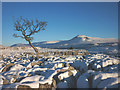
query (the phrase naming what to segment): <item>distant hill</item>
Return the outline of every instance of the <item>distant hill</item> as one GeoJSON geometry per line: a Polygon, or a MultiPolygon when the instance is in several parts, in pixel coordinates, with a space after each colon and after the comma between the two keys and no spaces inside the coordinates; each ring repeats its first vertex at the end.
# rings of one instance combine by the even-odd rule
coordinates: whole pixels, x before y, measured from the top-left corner
{"type": "MultiPolygon", "coordinates": [[[[83,35],[78,35],[69,40],[55,41],[50,41],[38,42],[32,43],[35,47],[50,48],[71,48],[69,47],[78,48],[89,48],[94,45],[95,46],[99,44],[99,45],[103,44],[102,45],[108,44],[112,43],[111,44],[119,42],[117,41],[119,40],[112,38],[104,38],[90,37],[83,35]]],[[[29,46],[29,44],[15,44],[10,47],[14,47],[19,46],[20,47],[25,46],[29,46]]]]}
{"type": "Polygon", "coordinates": [[[14,44],[10,46],[12,47],[25,47],[30,45],[26,44],[18,43],[19,44],[14,44]]]}

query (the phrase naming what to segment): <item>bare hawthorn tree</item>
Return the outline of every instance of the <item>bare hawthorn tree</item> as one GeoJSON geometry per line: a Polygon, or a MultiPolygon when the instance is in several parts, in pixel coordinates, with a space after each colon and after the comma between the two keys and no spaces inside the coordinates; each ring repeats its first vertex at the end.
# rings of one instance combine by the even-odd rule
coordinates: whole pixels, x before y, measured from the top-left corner
{"type": "Polygon", "coordinates": [[[45,30],[46,25],[47,27],[47,22],[45,21],[39,21],[38,19],[34,20],[32,20],[25,18],[25,19],[21,17],[19,17],[14,23],[15,30],[19,32],[21,32],[21,34],[20,35],[16,34],[13,34],[14,37],[19,37],[25,39],[34,50],[36,53],[38,58],[39,53],[38,49],[32,45],[31,41],[33,40],[32,34],[33,36],[36,32],[37,33],[42,30],[45,30]]]}

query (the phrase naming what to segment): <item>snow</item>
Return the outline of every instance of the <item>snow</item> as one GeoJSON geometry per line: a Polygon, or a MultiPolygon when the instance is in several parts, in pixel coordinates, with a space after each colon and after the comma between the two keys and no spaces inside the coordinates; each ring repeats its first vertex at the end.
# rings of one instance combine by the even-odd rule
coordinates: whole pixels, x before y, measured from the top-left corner
{"type": "Polygon", "coordinates": [[[1,90],[3,85],[1,84],[3,84],[3,80],[1,74],[0,76],[0,90],[1,90]]]}
{"type": "Polygon", "coordinates": [[[73,74],[73,76],[76,76],[77,72],[78,74],[77,70],[71,70],[71,71],[73,74]]]}
{"type": "Polygon", "coordinates": [[[20,70],[24,69],[24,66],[20,65],[21,64],[17,64],[10,69],[11,70],[20,70]]]}
{"type": "MultiPolygon", "coordinates": [[[[117,87],[117,84],[120,83],[118,79],[119,79],[118,72],[119,72],[118,65],[120,64],[119,59],[120,58],[114,57],[110,57],[109,55],[103,54],[92,54],[84,56],[80,55],[69,56],[69,55],[64,56],[48,54],[49,55],[42,55],[40,56],[42,57],[37,60],[35,60],[36,55],[35,54],[32,49],[33,48],[28,47],[24,50],[20,48],[22,47],[17,47],[17,50],[12,48],[2,49],[4,59],[3,57],[0,61],[0,88],[6,88],[4,87],[13,88],[18,88],[19,85],[24,85],[29,86],[32,88],[39,88],[39,84],[44,85],[46,84],[51,85],[53,84],[53,78],[56,82],[57,88],[103,88],[110,88],[117,87]],[[3,71],[4,68],[11,63],[15,64],[8,68],[9,69],[4,72],[3,71]],[[7,85],[3,84],[3,81],[6,80],[11,84],[7,85]],[[25,54],[25,53],[29,53],[30,54],[25,54]],[[31,59],[33,56],[33,60],[31,59]]],[[[41,52],[63,51],[68,51],[70,50],[64,49],[49,49],[39,48],[38,50],[41,52]]],[[[78,36],[81,37],[86,37],[84,36],[78,36]]],[[[83,53],[82,51],[81,49],[81,53],[83,53]]]]}
{"type": "Polygon", "coordinates": [[[59,63],[57,67],[60,68],[62,68],[64,66],[63,63],[59,63]]]}
{"type": "Polygon", "coordinates": [[[84,72],[88,70],[88,68],[86,62],[82,60],[75,60],[72,65],[73,67],[81,71],[82,72],[84,72]]]}
{"type": "Polygon", "coordinates": [[[34,81],[32,82],[28,83],[30,82],[21,84],[19,85],[26,85],[31,87],[32,88],[39,88],[39,81],[34,81]]]}
{"type": "Polygon", "coordinates": [[[97,73],[97,75],[94,76],[94,78],[93,78],[93,88],[99,87],[98,86],[102,88],[101,86],[105,87],[104,86],[107,86],[110,82],[111,84],[113,83],[116,82],[116,78],[118,78],[118,73],[117,72],[116,73],[97,73]],[[100,84],[100,86],[99,85],[100,84]],[[100,83],[101,83],[101,84],[100,83]],[[102,84],[102,85],[101,85],[102,84]]]}
{"type": "Polygon", "coordinates": [[[3,80],[1,74],[0,77],[0,85],[3,84],[3,80]]]}
{"type": "Polygon", "coordinates": [[[99,69],[103,69],[103,71],[106,67],[111,66],[115,64],[118,64],[119,62],[119,60],[114,58],[109,57],[108,55],[100,54],[95,54],[97,55],[92,55],[89,59],[89,57],[86,58],[89,63],[91,63],[88,65],[92,67],[90,68],[98,71],[99,71],[99,69]],[[102,68],[100,68],[100,67],[101,67],[102,68]]]}
{"type": "MultiPolygon", "coordinates": [[[[109,78],[105,79],[99,83],[97,87],[100,88],[109,88],[114,85],[117,84],[118,84],[118,78],[109,78]]],[[[117,88],[118,88],[118,86],[114,87],[117,88]]],[[[120,82],[119,81],[119,83],[120,83],[120,82]]]]}
{"type": "Polygon", "coordinates": [[[39,81],[44,79],[44,76],[34,75],[36,76],[27,77],[20,82],[20,83],[33,81],[39,81]]]}
{"type": "Polygon", "coordinates": [[[65,78],[68,78],[69,76],[69,72],[68,71],[64,73],[63,73],[58,76],[59,79],[62,80],[65,78]]]}
{"type": "Polygon", "coordinates": [[[58,43],[60,41],[47,41],[42,44],[47,44],[58,43]]]}

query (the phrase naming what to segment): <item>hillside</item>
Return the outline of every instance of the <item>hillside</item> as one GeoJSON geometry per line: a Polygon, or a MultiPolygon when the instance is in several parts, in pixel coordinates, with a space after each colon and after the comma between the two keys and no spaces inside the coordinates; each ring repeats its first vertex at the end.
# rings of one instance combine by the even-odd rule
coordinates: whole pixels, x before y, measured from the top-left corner
{"type": "MultiPolygon", "coordinates": [[[[102,43],[113,43],[118,42],[116,39],[112,38],[104,38],[90,37],[83,35],[77,35],[77,36],[69,40],[55,41],[50,41],[38,42],[34,42],[33,45],[37,47],[48,48],[70,48],[68,47],[80,48],[81,47],[82,48],[86,43],[86,47],[88,45],[94,45],[102,43]]],[[[23,44],[19,43],[21,44],[16,44],[12,45],[12,47],[19,46],[27,46],[25,45],[30,46],[27,44],[23,44]]]]}

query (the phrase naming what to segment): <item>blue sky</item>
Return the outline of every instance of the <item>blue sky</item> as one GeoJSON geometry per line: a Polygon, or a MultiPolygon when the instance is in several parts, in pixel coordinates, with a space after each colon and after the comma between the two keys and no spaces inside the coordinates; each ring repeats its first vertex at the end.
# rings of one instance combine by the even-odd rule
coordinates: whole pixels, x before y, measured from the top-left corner
{"type": "Polygon", "coordinates": [[[48,23],[46,30],[47,31],[42,31],[34,35],[34,39],[32,42],[46,41],[59,40],[67,40],[72,38],[77,35],[84,35],[93,37],[110,38],[118,38],[118,9],[117,2],[88,2],[73,2],[75,3],[71,2],[60,2],[62,3],[54,2],[44,2],[46,3],[40,2],[34,2],[36,3],[30,2],[17,3],[7,2],[3,2],[2,5],[2,40],[3,45],[8,46],[17,43],[27,43],[26,41],[20,38],[15,38],[12,36],[15,32],[16,33],[13,22],[13,16],[17,18],[17,17],[22,16],[25,18],[28,18],[33,19],[37,18],[42,21],[47,21],[48,23]]]}

